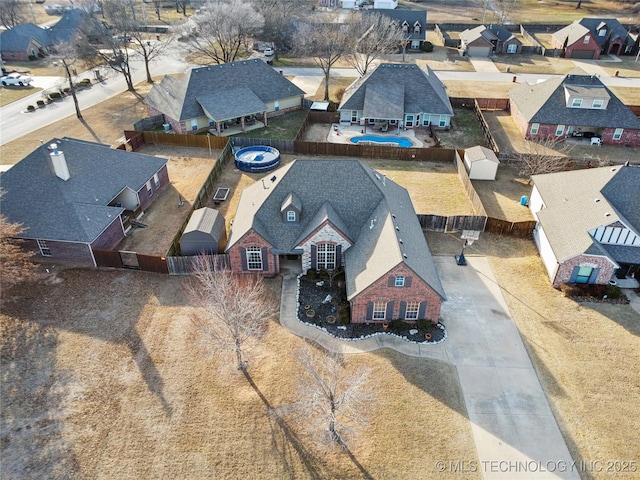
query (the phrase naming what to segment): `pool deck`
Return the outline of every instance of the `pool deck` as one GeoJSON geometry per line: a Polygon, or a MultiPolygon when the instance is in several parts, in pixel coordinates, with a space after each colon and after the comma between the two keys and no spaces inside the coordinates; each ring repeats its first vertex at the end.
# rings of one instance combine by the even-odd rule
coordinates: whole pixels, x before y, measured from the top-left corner
{"type": "Polygon", "coordinates": [[[331,143],[355,144],[350,141],[351,138],[366,135],[373,135],[381,137],[388,137],[392,142],[394,138],[400,137],[409,139],[413,143],[415,148],[422,148],[424,145],[422,141],[417,138],[414,131],[410,129],[404,130],[392,126],[388,132],[382,132],[378,129],[375,129],[371,126],[348,125],[334,123],[331,127],[326,140],[331,143]]]}

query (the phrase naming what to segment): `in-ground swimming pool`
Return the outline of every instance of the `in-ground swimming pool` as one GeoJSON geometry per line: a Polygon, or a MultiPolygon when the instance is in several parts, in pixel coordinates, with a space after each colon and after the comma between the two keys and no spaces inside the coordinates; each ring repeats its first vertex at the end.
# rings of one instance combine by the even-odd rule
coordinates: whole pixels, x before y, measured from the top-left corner
{"type": "Polygon", "coordinates": [[[235,164],[238,169],[248,172],[264,172],[276,168],[280,163],[280,152],[275,148],[268,146],[251,146],[238,150],[235,155],[235,164]]]}
{"type": "Polygon", "coordinates": [[[362,136],[353,137],[349,140],[353,143],[357,144],[361,142],[363,143],[380,144],[386,144],[392,146],[398,146],[403,148],[414,147],[414,143],[409,139],[405,137],[390,136],[364,135],[362,136]]]}

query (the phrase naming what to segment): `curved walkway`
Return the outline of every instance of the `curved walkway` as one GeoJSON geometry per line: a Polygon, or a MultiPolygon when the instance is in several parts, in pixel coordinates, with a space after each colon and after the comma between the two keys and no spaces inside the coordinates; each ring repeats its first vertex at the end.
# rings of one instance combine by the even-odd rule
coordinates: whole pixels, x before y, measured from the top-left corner
{"type": "Polygon", "coordinates": [[[456,366],[479,459],[478,467],[485,479],[534,480],[550,479],[579,480],[578,472],[572,467],[572,460],[518,331],[511,318],[501,290],[485,257],[467,257],[468,267],[458,267],[453,257],[434,257],[449,300],[443,304],[441,316],[448,332],[447,341],[436,345],[408,343],[391,336],[377,336],[355,341],[341,341],[316,328],[300,323],[296,317],[296,271],[284,272],[280,321],[283,326],[296,335],[313,340],[329,350],[347,353],[362,353],[384,348],[390,348],[407,355],[446,361],[456,366]]]}

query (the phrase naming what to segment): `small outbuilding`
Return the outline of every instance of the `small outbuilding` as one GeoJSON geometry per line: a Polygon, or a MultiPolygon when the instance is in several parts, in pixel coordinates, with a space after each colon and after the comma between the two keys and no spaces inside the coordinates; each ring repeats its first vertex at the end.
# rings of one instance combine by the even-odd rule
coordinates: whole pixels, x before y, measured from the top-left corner
{"type": "Polygon", "coordinates": [[[194,211],[184,231],[180,241],[180,248],[183,256],[188,256],[200,254],[217,254],[225,250],[227,239],[224,217],[216,210],[208,207],[204,207],[194,211]]]}
{"type": "Polygon", "coordinates": [[[495,180],[499,164],[499,160],[493,151],[483,146],[475,146],[465,150],[464,159],[464,163],[471,180],[495,180]]]}

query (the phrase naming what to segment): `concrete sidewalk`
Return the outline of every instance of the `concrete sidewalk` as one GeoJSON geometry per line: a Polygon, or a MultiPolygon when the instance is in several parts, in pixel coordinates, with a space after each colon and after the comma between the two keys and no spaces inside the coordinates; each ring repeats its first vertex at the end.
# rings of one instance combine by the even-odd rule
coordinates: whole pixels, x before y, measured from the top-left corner
{"type": "Polygon", "coordinates": [[[564,441],[518,331],[511,318],[501,290],[485,257],[467,257],[468,267],[457,266],[454,257],[434,257],[449,300],[443,304],[441,316],[449,335],[445,342],[435,345],[410,343],[391,336],[378,336],[356,341],[341,341],[316,328],[299,322],[296,317],[297,305],[296,295],[297,281],[294,271],[283,274],[281,324],[293,333],[316,342],[329,350],[347,353],[361,353],[383,348],[390,348],[407,355],[446,361],[456,366],[480,462],[478,467],[486,480],[546,480],[550,479],[579,480],[578,472],[572,467],[572,459],[564,441]]]}
{"type": "Polygon", "coordinates": [[[476,72],[489,73],[501,73],[495,65],[493,61],[488,57],[473,57],[469,56],[469,59],[473,66],[476,72]]]}

